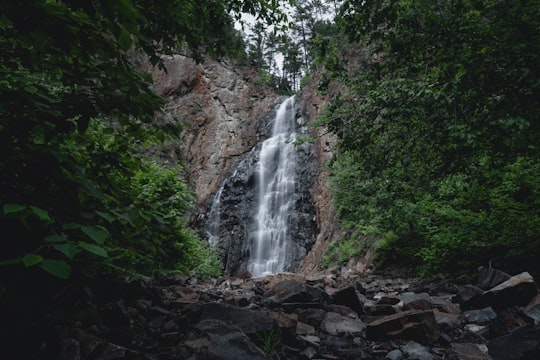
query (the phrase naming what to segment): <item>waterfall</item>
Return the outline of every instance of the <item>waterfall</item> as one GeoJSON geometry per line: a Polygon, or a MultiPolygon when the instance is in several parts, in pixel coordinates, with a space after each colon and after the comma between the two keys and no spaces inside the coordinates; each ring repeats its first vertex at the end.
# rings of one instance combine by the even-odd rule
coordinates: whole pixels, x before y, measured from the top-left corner
{"type": "Polygon", "coordinates": [[[247,270],[254,276],[259,276],[281,272],[296,271],[304,257],[313,244],[317,229],[311,191],[318,172],[313,147],[310,143],[295,144],[299,133],[307,133],[307,127],[297,125],[302,122],[297,119],[297,106],[294,96],[279,104],[263,123],[261,130],[266,132],[267,139],[253,147],[250,151],[237,159],[208,204],[204,231],[210,244],[221,252],[226,274],[234,275],[247,270]]]}
{"type": "Polygon", "coordinates": [[[254,218],[254,230],[250,239],[250,258],[248,262],[248,271],[255,276],[259,276],[284,271],[291,243],[289,228],[290,218],[290,213],[294,208],[294,194],[296,190],[296,169],[295,142],[297,138],[296,129],[296,118],[294,108],[294,97],[290,97],[281,104],[275,116],[271,137],[263,142],[259,155],[259,160],[256,167],[256,193],[257,199],[256,214],[254,218]]]}
{"type": "Polygon", "coordinates": [[[208,217],[209,220],[206,225],[205,229],[208,241],[212,247],[216,247],[218,243],[219,230],[220,226],[221,210],[221,196],[223,191],[223,187],[220,187],[218,191],[214,196],[208,217]]]}

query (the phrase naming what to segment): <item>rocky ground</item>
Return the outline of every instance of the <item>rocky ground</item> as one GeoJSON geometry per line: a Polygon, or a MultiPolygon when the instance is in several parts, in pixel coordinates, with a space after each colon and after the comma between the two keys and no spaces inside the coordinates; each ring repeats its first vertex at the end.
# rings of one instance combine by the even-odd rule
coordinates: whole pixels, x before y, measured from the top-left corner
{"type": "Polygon", "coordinates": [[[67,286],[50,298],[47,305],[26,314],[12,314],[11,323],[3,321],[2,341],[9,341],[0,349],[14,352],[7,359],[111,360],[234,359],[458,359],[462,360],[499,359],[540,359],[540,298],[535,280],[528,272],[511,275],[491,268],[481,268],[478,279],[473,282],[464,278],[450,280],[440,277],[428,279],[387,278],[377,275],[346,275],[322,273],[305,276],[282,274],[260,278],[224,278],[203,284],[184,276],[170,276],[159,280],[141,279],[124,282],[104,282],[94,286],[67,286]]]}

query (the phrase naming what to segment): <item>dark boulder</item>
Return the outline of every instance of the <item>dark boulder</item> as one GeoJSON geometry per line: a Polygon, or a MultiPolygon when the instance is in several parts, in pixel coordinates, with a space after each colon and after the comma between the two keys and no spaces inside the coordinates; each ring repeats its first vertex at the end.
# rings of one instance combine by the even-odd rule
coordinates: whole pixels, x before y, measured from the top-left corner
{"type": "Polygon", "coordinates": [[[242,332],[240,328],[228,324],[222,321],[213,319],[208,319],[200,322],[193,327],[197,332],[193,339],[186,341],[185,344],[195,355],[195,359],[228,360],[248,359],[259,360],[264,360],[268,359],[262,350],[257,347],[247,335],[242,332]]]}
{"type": "Polygon", "coordinates": [[[304,284],[291,280],[283,280],[271,288],[264,296],[273,297],[281,304],[310,304],[324,306],[330,303],[331,298],[325,291],[317,287],[304,284]]]}
{"type": "Polygon", "coordinates": [[[539,293],[532,275],[526,272],[514,276],[493,288],[479,295],[474,296],[462,304],[462,309],[476,309],[490,306],[497,311],[513,306],[525,306],[539,293]]]}
{"type": "Polygon", "coordinates": [[[489,354],[493,360],[527,360],[540,359],[540,328],[528,328],[524,327],[515,331],[510,334],[493,339],[487,343],[489,354]]]}
{"type": "Polygon", "coordinates": [[[422,343],[432,343],[436,341],[439,335],[439,330],[434,315],[432,311],[410,310],[379,318],[367,324],[366,333],[367,338],[371,340],[390,339],[398,339],[413,340],[422,343]]]}

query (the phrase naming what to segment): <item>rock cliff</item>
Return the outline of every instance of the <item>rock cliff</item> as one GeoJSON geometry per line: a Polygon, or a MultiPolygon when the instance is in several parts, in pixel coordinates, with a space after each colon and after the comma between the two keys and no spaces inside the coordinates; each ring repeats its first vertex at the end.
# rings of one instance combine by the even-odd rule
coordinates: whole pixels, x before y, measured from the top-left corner
{"type": "MultiPolygon", "coordinates": [[[[228,273],[240,272],[246,265],[240,260],[246,253],[247,249],[241,238],[246,237],[245,212],[241,208],[253,201],[251,192],[246,190],[253,179],[238,176],[234,183],[223,184],[224,179],[234,171],[248,174],[253,166],[253,160],[246,160],[246,155],[268,136],[268,130],[265,126],[267,119],[271,117],[277,103],[281,101],[271,90],[257,82],[257,74],[252,70],[226,60],[219,61],[208,59],[203,64],[198,64],[188,57],[180,54],[165,59],[165,71],[153,68],[152,73],[155,90],[169,100],[165,108],[166,116],[183,124],[180,146],[170,145],[163,155],[173,161],[179,160],[186,165],[186,175],[196,194],[198,209],[194,222],[202,231],[211,202],[221,185],[228,190],[221,201],[239,209],[234,214],[228,209],[223,221],[230,225],[223,233],[220,247],[225,251],[225,263],[228,273]]],[[[327,184],[328,174],[324,169],[324,163],[332,157],[333,138],[322,130],[311,130],[316,140],[311,146],[315,149],[313,156],[314,168],[304,171],[302,178],[311,177],[304,183],[307,202],[303,208],[315,213],[315,218],[312,239],[301,239],[302,259],[295,259],[295,268],[307,272],[318,269],[326,243],[335,234],[335,212],[332,208],[327,184]]],[[[297,116],[299,122],[309,122],[313,120],[325,104],[325,100],[315,94],[314,86],[310,86],[298,95],[297,116]]]]}
{"type": "Polygon", "coordinates": [[[175,118],[183,124],[184,129],[181,135],[180,158],[187,166],[188,180],[193,184],[199,206],[204,206],[209,196],[217,190],[219,181],[230,169],[235,159],[249,151],[264,136],[260,132],[260,123],[266,114],[273,109],[276,97],[269,89],[255,83],[256,73],[248,68],[236,65],[226,60],[217,61],[209,59],[199,65],[192,59],[183,55],[176,55],[164,59],[166,71],[154,69],[152,75],[156,91],[169,99],[165,111],[168,117],[175,118]]]}

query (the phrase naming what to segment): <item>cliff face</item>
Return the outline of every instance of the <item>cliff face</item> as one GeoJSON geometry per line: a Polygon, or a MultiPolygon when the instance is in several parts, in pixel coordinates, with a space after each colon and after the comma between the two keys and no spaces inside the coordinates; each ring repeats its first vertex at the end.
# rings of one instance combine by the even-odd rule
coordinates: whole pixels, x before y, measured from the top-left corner
{"type": "Polygon", "coordinates": [[[259,132],[263,118],[273,108],[276,96],[265,88],[254,83],[255,73],[247,69],[242,69],[226,61],[207,60],[201,64],[197,64],[190,58],[180,55],[176,55],[165,60],[166,73],[155,68],[152,75],[156,91],[170,100],[165,109],[168,116],[177,118],[185,126],[181,138],[180,158],[187,168],[188,180],[193,186],[196,193],[198,206],[205,206],[209,196],[217,190],[219,182],[230,169],[234,161],[254,147],[264,135],[259,132]]]}
{"type": "MultiPolygon", "coordinates": [[[[156,91],[169,99],[166,109],[167,117],[175,118],[184,124],[178,158],[186,167],[187,177],[196,194],[200,214],[195,223],[203,230],[212,199],[222,183],[226,192],[221,200],[224,204],[236,204],[222,214],[226,229],[220,230],[221,243],[216,244],[224,250],[226,266],[229,272],[238,272],[245,268],[246,244],[241,241],[238,234],[244,234],[248,228],[240,225],[248,215],[239,204],[250,204],[253,200],[249,184],[252,180],[246,177],[245,184],[240,181],[245,167],[247,172],[252,164],[248,164],[247,154],[269,135],[264,122],[272,115],[279,100],[272,91],[256,83],[256,73],[225,61],[206,60],[202,65],[185,56],[177,55],[165,60],[166,72],[154,69],[152,75],[156,91]],[[234,181],[222,182],[234,170],[239,174],[234,181]]],[[[304,184],[309,204],[305,204],[314,214],[314,235],[311,240],[303,239],[302,243],[308,252],[303,259],[297,260],[296,268],[303,272],[311,272],[319,267],[326,244],[335,234],[335,212],[331,204],[328,182],[328,176],[323,163],[331,158],[334,139],[322,130],[316,130],[311,160],[316,165],[300,176],[304,178],[311,177],[304,184]]],[[[300,121],[308,123],[315,118],[325,104],[325,100],[315,95],[314,86],[307,88],[297,96],[297,115],[300,121]]],[[[173,148],[166,157],[172,158],[173,148]]]]}
{"type": "MultiPolygon", "coordinates": [[[[325,164],[334,158],[334,146],[337,138],[323,128],[317,128],[311,130],[315,139],[314,146],[316,156],[320,170],[312,190],[312,196],[315,209],[318,232],[315,241],[310,251],[303,260],[298,272],[305,274],[309,274],[317,270],[319,270],[324,252],[330,240],[334,239],[338,234],[339,227],[335,209],[332,202],[329,184],[329,174],[325,164]]],[[[301,113],[308,124],[317,118],[324,109],[329,100],[323,96],[318,95],[316,91],[316,85],[317,81],[312,81],[309,85],[304,88],[298,97],[301,105],[301,113]]]]}

